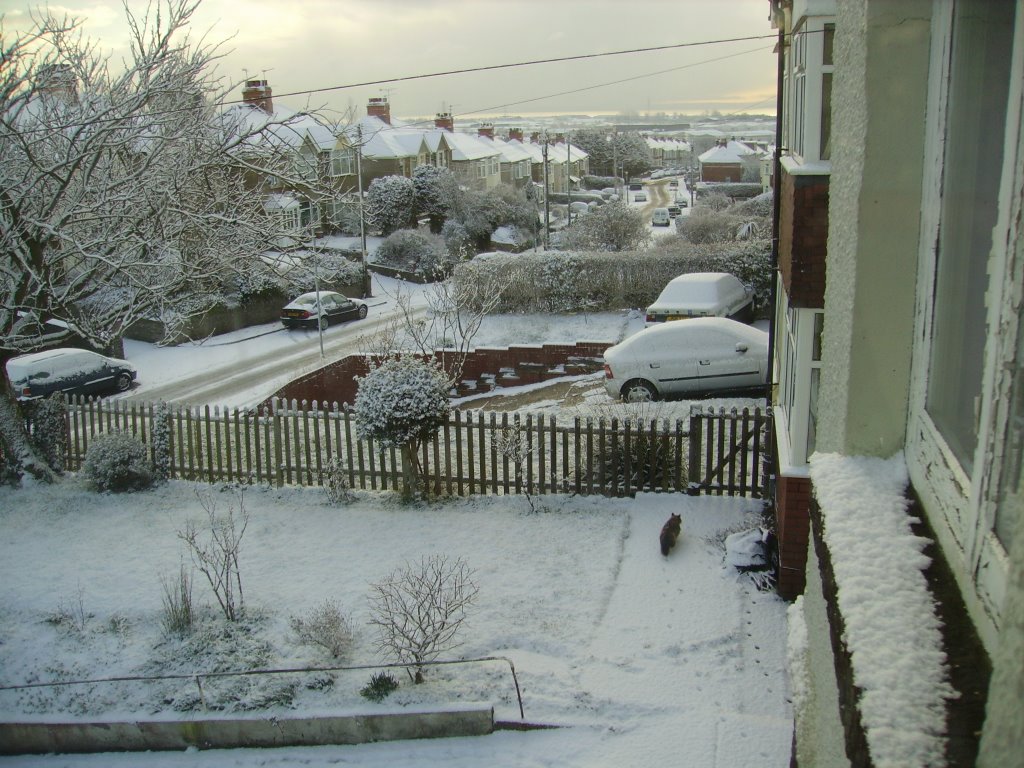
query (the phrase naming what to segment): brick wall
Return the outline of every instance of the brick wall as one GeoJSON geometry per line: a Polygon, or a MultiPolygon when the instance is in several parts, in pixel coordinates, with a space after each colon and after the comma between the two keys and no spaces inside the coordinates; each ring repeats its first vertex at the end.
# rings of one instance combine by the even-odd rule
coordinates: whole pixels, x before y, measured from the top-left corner
{"type": "MultiPolygon", "coordinates": [[[[603,353],[613,342],[582,342],[575,344],[550,344],[530,346],[511,346],[507,348],[481,348],[471,352],[464,363],[459,391],[459,396],[486,391],[493,387],[510,386],[539,382],[558,377],[593,372],[601,369],[603,353]]],[[[287,384],[272,397],[307,402],[350,404],[354,403],[357,387],[356,377],[364,375],[368,372],[367,358],[361,355],[344,358],[287,384]]]]}
{"type": "Polygon", "coordinates": [[[776,491],[775,502],[779,557],[778,593],[785,599],[792,600],[804,592],[805,576],[810,526],[810,506],[812,498],[812,486],[810,478],[778,475],[776,479],[776,491]]]}
{"type": "Polygon", "coordinates": [[[739,164],[702,164],[700,168],[701,181],[708,182],[740,182],[742,178],[742,166],[739,164]]]}
{"type": "Polygon", "coordinates": [[[792,175],[783,170],[781,178],[782,189],[779,229],[779,267],[791,306],[802,308],[823,308],[825,284],[828,229],[829,177],[817,175],[792,175]]]}

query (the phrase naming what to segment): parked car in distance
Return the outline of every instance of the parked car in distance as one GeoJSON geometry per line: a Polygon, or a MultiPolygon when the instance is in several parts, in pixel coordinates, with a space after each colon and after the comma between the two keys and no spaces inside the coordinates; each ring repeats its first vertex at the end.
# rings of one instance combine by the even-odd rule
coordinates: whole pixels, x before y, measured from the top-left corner
{"type": "Polygon", "coordinates": [[[634,182],[629,184],[629,191],[638,191],[643,189],[642,183],[634,182]]]}
{"type": "Polygon", "coordinates": [[[128,391],[137,375],[137,369],[126,360],[108,357],[88,350],[73,348],[56,348],[11,358],[6,364],[7,374],[18,399],[24,401],[37,399],[56,393],[85,395],[128,391]]]}
{"type": "Polygon", "coordinates": [[[660,207],[654,209],[652,216],[652,226],[669,226],[672,221],[667,208],[660,207]]]}
{"type": "Polygon", "coordinates": [[[689,207],[689,198],[684,194],[676,194],[675,199],[676,204],[682,207],[689,207]]]}
{"type": "Polygon", "coordinates": [[[670,218],[674,218],[678,217],[681,213],[681,207],[677,205],[671,205],[667,208],[670,218]]]}
{"type": "Polygon", "coordinates": [[[702,317],[724,317],[749,323],[753,314],[753,291],[745,286],[739,279],[728,273],[702,273],[683,274],[670,281],[655,301],[646,309],[645,326],[671,321],[702,317]]]}
{"type": "Polygon", "coordinates": [[[327,291],[319,291],[319,308],[316,291],[300,295],[281,310],[281,322],[286,328],[309,327],[326,329],[331,323],[366,318],[368,310],[366,304],[360,301],[351,299],[339,293],[327,291]]]}
{"type": "Polygon", "coordinates": [[[724,318],[699,318],[686,323],[667,323],[644,329],[604,352],[605,390],[611,397],[631,402],[655,400],[678,395],[698,395],[751,389],[765,386],[769,369],[767,333],[748,325],[724,318]]]}
{"type": "Polygon", "coordinates": [[[668,186],[670,189],[674,189],[678,188],[678,181],[675,179],[673,179],[669,181],[668,186]]]}
{"type": "Polygon", "coordinates": [[[647,202],[647,196],[645,192],[637,192],[634,196],[634,202],[647,202]]]}

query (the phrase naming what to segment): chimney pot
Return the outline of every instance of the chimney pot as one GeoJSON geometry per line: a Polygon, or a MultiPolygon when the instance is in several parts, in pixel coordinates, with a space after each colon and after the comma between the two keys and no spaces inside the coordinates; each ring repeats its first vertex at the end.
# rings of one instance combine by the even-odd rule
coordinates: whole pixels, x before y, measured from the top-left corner
{"type": "Polygon", "coordinates": [[[266,80],[247,80],[242,93],[244,103],[253,106],[260,108],[269,114],[273,114],[272,91],[266,80]]]}
{"type": "Polygon", "coordinates": [[[442,113],[437,113],[435,117],[435,127],[442,130],[446,130],[450,132],[454,132],[454,123],[453,118],[450,112],[444,112],[442,113]]]}
{"type": "Polygon", "coordinates": [[[367,110],[367,115],[371,117],[377,117],[385,123],[391,125],[390,103],[386,97],[374,97],[369,99],[367,110]]]}

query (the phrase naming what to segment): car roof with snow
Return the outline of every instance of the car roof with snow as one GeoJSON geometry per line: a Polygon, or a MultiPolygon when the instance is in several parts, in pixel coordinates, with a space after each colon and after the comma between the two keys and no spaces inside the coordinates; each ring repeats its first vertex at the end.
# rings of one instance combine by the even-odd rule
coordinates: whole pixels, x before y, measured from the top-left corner
{"type": "Polygon", "coordinates": [[[687,343],[687,348],[699,349],[702,345],[700,341],[716,347],[724,335],[752,346],[766,346],[768,337],[766,332],[740,322],[720,317],[706,317],[659,324],[642,330],[610,348],[604,354],[620,350],[628,350],[632,347],[655,346],[662,348],[670,348],[681,343],[687,343]]]}

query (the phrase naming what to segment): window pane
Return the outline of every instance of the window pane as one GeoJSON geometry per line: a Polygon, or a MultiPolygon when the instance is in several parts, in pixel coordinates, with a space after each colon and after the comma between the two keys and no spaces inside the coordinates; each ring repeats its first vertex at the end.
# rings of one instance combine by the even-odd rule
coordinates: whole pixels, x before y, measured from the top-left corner
{"type": "Polygon", "coordinates": [[[977,412],[979,407],[985,339],[987,264],[997,211],[1012,44],[1014,3],[971,0],[957,3],[955,10],[946,132],[940,236],[937,255],[932,344],[927,409],[965,471],[971,472],[977,437],[977,412]]]}
{"type": "Polygon", "coordinates": [[[820,159],[825,160],[830,160],[831,116],[832,73],[823,73],[822,78],[822,96],[820,120],[820,159]]]}

